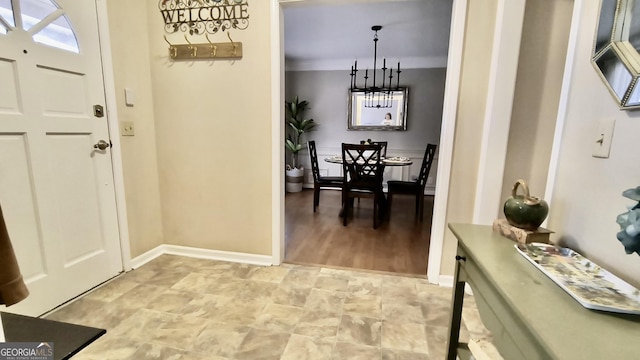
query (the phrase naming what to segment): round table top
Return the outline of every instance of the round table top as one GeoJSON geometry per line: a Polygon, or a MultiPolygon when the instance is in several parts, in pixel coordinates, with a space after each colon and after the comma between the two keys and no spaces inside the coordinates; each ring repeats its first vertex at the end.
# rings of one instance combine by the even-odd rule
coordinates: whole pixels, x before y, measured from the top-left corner
{"type": "MultiPolygon", "coordinates": [[[[404,157],[389,157],[387,158],[383,158],[382,161],[385,166],[405,166],[410,165],[413,163],[410,158],[404,157]]],[[[325,163],[326,162],[338,164],[342,164],[343,160],[341,156],[337,155],[324,159],[325,163]]]]}

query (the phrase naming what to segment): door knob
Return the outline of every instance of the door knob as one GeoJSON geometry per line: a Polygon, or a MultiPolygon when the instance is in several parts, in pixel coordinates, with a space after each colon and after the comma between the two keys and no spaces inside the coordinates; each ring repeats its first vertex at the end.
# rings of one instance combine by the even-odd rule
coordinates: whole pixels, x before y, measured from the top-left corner
{"type": "Polygon", "coordinates": [[[104,140],[99,140],[98,143],[94,144],[94,146],[93,146],[95,149],[104,150],[109,147],[110,147],[110,144],[104,140]]]}

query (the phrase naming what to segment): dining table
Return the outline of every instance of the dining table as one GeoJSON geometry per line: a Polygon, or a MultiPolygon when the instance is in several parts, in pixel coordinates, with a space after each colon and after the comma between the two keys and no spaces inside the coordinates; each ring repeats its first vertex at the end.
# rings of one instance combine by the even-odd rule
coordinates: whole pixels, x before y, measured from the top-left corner
{"type": "MultiPolygon", "coordinates": [[[[386,166],[408,166],[413,164],[412,159],[405,157],[397,157],[389,157],[381,158],[381,162],[386,166]]],[[[343,157],[339,155],[335,155],[324,159],[325,162],[337,164],[343,164],[343,157]]]]}
{"type": "MultiPolygon", "coordinates": [[[[391,157],[385,157],[381,158],[381,161],[384,166],[408,166],[414,164],[410,158],[406,157],[393,156],[391,157]]],[[[343,159],[341,155],[336,155],[329,157],[325,158],[324,161],[328,163],[339,164],[343,164],[343,159]]],[[[386,197],[382,196],[381,210],[385,216],[382,218],[386,217],[387,206],[386,197]]],[[[344,212],[344,207],[341,207],[339,214],[340,217],[342,217],[344,212]]]]}

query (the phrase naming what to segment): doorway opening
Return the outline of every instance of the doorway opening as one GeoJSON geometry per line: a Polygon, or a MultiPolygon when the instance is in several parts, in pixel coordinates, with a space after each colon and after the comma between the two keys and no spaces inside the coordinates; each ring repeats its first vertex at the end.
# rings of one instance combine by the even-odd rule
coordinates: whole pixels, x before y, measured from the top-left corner
{"type": "MultiPolygon", "coordinates": [[[[416,222],[413,216],[413,197],[398,197],[398,201],[394,203],[392,221],[375,230],[371,227],[371,216],[365,215],[370,211],[371,203],[363,200],[356,211],[357,223],[352,221],[345,228],[339,219],[340,196],[338,191],[322,191],[320,206],[314,215],[312,208],[312,191],[285,195],[284,230],[285,261],[406,273],[426,274],[431,235],[431,223],[435,200],[433,188],[429,195],[425,197],[425,209],[424,220],[421,224],[416,222]]],[[[436,131],[421,133],[420,139],[409,145],[403,144],[403,137],[414,136],[415,126],[410,123],[408,132],[368,132],[346,131],[346,110],[342,116],[317,117],[318,131],[311,134],[305,141],[312,139],[321,144],[318,138],[331,137],[338,139],[331,143],[325,142],[325,155],[338,154],[340,142],[356,142],[362,139],[386,140],[379,137],[389,137],[390,143],[389,148],[419,154],[418,164],[428,142],[439,144],[443,115],[437,116],[436,131]],[[430,140],[429,136],[434,136],[435,141],[430,140]]],[[[296,73],[330,82],[335,78],[340,78],[345,88],[336,87],[324,93],[318,92],[310,101],[312,107],[326,108],[327,93],[343,93],[346,107],[348,80],[348,68],[354,58],[347,59],[344,66],[338,64],[340,60],[324,58],[319,54],[314,60],[297,59],[288,51],[287,44],[288,29],[284,27],[286,68],[283,85],[286,99],[299,93],[291,93],[292,86],[299,86],[295,79],[296,73]],[[292,60],[298,63],[291,67],[292,60]]],[[[348,2],[347,4],[322,4],[327,8],[334,8],[333,21],[347,13],[348,7],[372,7],[377,4],[348,2]]],[[[451,20],[452,4],[447,0],[449,10],[445,26],[440,26],[443,30],[438,35],[446,37],[444,62],[445,66],[451,20]]],[[[368,32],[374,18],[370,16],[360,16],[367,20],[356,25],[368,32]]],[[[290,7],[298,11],[306,5],[319,4],[311,0],[290,7]]],[[[404,2],[394,2],[397,7],[419,2],[409,0],[404,2]]],[[[409,102],[419,103],[425,99],[410,96],[409,102]]],[[[315,81],[305,86],[314,87],[327,84],[315,81]]],[[[284,7],[284,21],[286,26],[289,6],[284,7]]],[[[314,41],[308,41],[306,49],[315,49],[314,41]]],[[[309,161],[307,152],[300,152],[300,158],[309,161]]],[[[314,16],[319,17],[318,6],[314,6],[314,16]]],[[[420,21],[429,21],[424,14],[420,14],[420,21]]],[[[306,185],[312,185],[309,178],[305,177],[306,185]]],[[[414,112],[414,121],[419,121],[419,116],[414,112]]],[[[321,148],[319,144],[319,157],[322,161],[321,148]]],[[[363,58],[372,58],[368,52],[363,58]]],[[[435,177],[431,180],[435,188],[435,177]]],[[[438,166],[433,166],[433,174],[438,166]]],[[[333,103],[339,108],[338,101],[333,103]]],[[[444,77],[441,85],[444,89],[444,77]]]]}

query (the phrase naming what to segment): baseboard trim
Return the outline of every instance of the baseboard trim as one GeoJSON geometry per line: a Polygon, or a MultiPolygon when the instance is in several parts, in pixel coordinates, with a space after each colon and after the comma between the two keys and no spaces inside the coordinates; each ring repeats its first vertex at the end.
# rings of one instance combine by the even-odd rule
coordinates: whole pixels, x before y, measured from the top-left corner
{"type": "Polygon", "coordinates": [[[132,268],[135,269],[149,262],[162,255],[175,255],[196,258],[215,260],[248,264],[263,266],[269,266],[273,265],[272,256],[245,253],[221,251],[175,245],[171,245],[163,244],[143,254],[132,259],[131,262],[132,268]]]}

